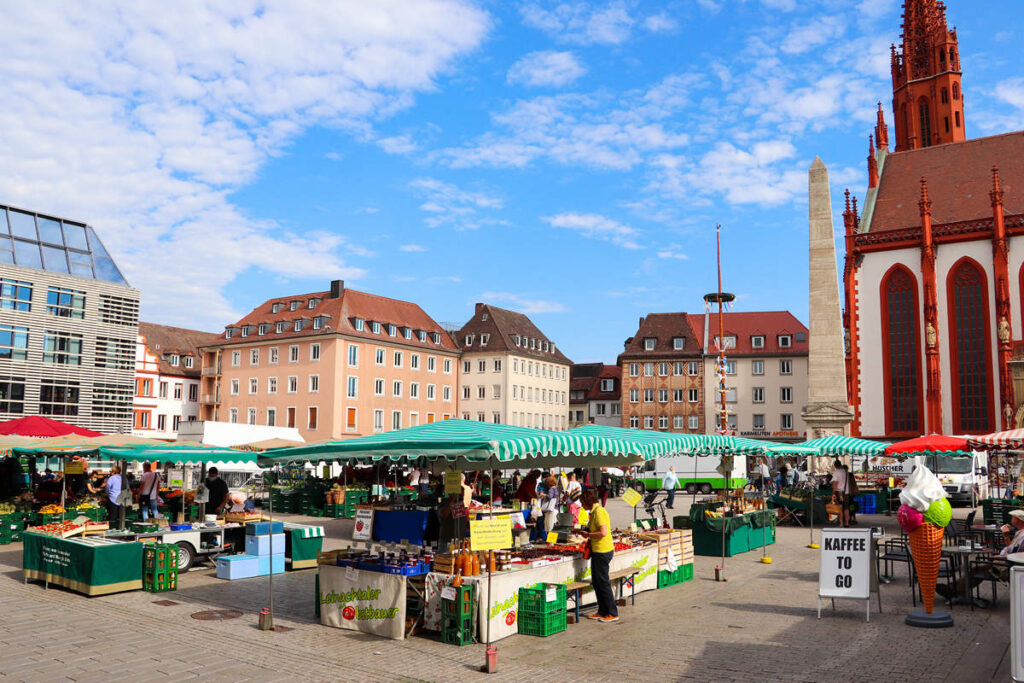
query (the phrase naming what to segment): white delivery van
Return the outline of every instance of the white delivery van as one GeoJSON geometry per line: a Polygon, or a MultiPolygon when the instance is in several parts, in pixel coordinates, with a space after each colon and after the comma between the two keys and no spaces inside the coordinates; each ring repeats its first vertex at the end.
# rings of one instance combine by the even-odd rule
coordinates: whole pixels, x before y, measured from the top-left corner
{"type": "Polygon", "coordinates": [[[733,466],[727,483],[722,473],[718,469],[722,461],[721,456],[687,456],[661,457],[647,461],[639,478],[649,492],[662,488],[662,479],[671,466],[675,465],[675,471],[680,483],[680,488],[691,494],[696,492],[707,494],[715,490],[721,490],[724,483],[728,489],[744,488],[747,483],[746,457],[740,456],[732,458],[733,466]]]}
{"type": "Polygon", "coordinates": [[[854,460],[854,470],[859,481],[886,485],[891,477],[894,489],[901,489],[905,484],[907,479],[917,465],[925,465],[934,472],[942,484],[952,505],[970,505],[989,496],[988,459],[986,452],[974,452],[970,455],[954,457],[942,456],[916,456],[912,458],[898,458],[891,456],[860,457],[854,460]]]}

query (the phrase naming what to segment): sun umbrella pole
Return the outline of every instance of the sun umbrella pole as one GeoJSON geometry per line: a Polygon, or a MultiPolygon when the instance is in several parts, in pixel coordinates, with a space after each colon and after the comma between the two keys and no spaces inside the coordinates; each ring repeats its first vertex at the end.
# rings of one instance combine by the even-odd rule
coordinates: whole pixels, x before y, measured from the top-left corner
{"type": "MultiPolygon", "coordinates": [[[[491,639],[491,619],[487,618],[487,627],[485,653],[485,664],[484,671],[491,673],[492,650],[491,639]]],[[[489,615],[489,605],[492,601],[492,580],[493,572],[490,561],[487,562],[488,580],[487,603],[485,606],[485,614],[489,615]]],[[[494,500],[494,484],[493,469],[489,488],[490,490],[490,518],[494,518],[493,508],[494,500]]],[[[497,649],[495,645],[493,648],[493,660],[496,664],[497,654],[497,649]]]]}
{"type": "Polygon", "coordinates": [[[59,459],[61,470],[61,512],[62,522],[65,521],[65,515],[66,491],[67,481],[64,463],[66,458],[61,457],[59,459]]]}

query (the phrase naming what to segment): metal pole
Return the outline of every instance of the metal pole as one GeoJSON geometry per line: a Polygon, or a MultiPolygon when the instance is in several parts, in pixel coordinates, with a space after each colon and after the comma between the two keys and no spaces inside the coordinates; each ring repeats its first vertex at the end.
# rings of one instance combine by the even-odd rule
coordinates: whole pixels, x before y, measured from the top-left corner
{"type": "MultiPolygon", "coordinates": [[[[489,673],[492,673],[490,665],[492,660],[491,653],[491,622],[489,608],[489,604],[484,604],[484,612],[487,623],[487,627],[485,651],[485,666],[484,670],[489,673]]],[[[488,582],[487,603],[492,602],[492,581],[493,571],[488,560],[487,572],[488,570],[488,582]]],[[[490,519],[494,519],[493,506],[493,495],[495,483],[492,470],[490,486],[490,519]]],[[[495,645],[493,656],[495,663],[497,656],[497,649],[495,645]]]]}
{"type": "Polygon", "coordinates": [[[269,576],[268,589],[269,611],[265,628],[268,630],[274,630],[273,617],[274,612],[273,597],[273,535],[274,528],[273,521],[273,513],[272,496],[270,496],[268,490],[268,503],[270,531],[269,546],[270,557],[269,562],[269,576]]]}
{"type": "MultiPolygon", "coordinates": [[[[719,355],[718,367],[720,374],[719,384],[720,422],[721,433],[725,435],[728,428],[728,422],[726,408],[726,389],[724,319],[722,288],[721,258],[720,235],[720,225],[716,225],[716,250],[718,289],[719,355]]],[[[716,572],[716,579],[724,581],[725,560],[726,552],[726,530],[725,517],[723,511],[722,522],[721,557],[720,572],[716,572]]],[[[730,469],[723,468],[723,498],[727,499],[730,469]]],[[[723,466],[725,461],[723,456],[723,466]]]]}

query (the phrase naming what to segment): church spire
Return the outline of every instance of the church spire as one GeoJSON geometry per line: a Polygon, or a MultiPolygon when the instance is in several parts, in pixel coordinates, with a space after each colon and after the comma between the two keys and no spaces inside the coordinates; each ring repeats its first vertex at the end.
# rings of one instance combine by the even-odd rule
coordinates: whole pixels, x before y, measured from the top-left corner
{"type": "Polygon", "coordinates": [[[892,46],[892,74],[894,93],[893,110],[896,133],[896,151],[901,151],[966,140],[957,31],[948,29],[945,4],[939,0],[907,0],[904,4],[903,27],[900,47],[892,46]]]}
{"type": "Polygon", "coordinates": [[[878,150],[885,149],[887,152],[889,148],[889,134],[888,127],[885,121],[883,112],[882,103],[878,101],[877,120],[875,131],[875,140],[878,150]]]}
{"type": "Polygon", "coordinates": [[[879,183],[879,177],[878,166],[875,151],[875,145],[873,136],[869,136],[868,172],[869,178],[868,189],[877,187],[879,183]]]}

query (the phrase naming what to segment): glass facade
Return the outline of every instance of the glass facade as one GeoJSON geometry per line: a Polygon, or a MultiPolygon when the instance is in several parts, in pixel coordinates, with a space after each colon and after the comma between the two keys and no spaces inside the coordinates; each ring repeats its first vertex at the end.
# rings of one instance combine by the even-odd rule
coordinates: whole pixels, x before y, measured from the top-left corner
{"type": "Polygon", "coordinates": [[[81,224],[0,206],[0,262],[127,285],[126,280],[91,227],[81,224]]]}

